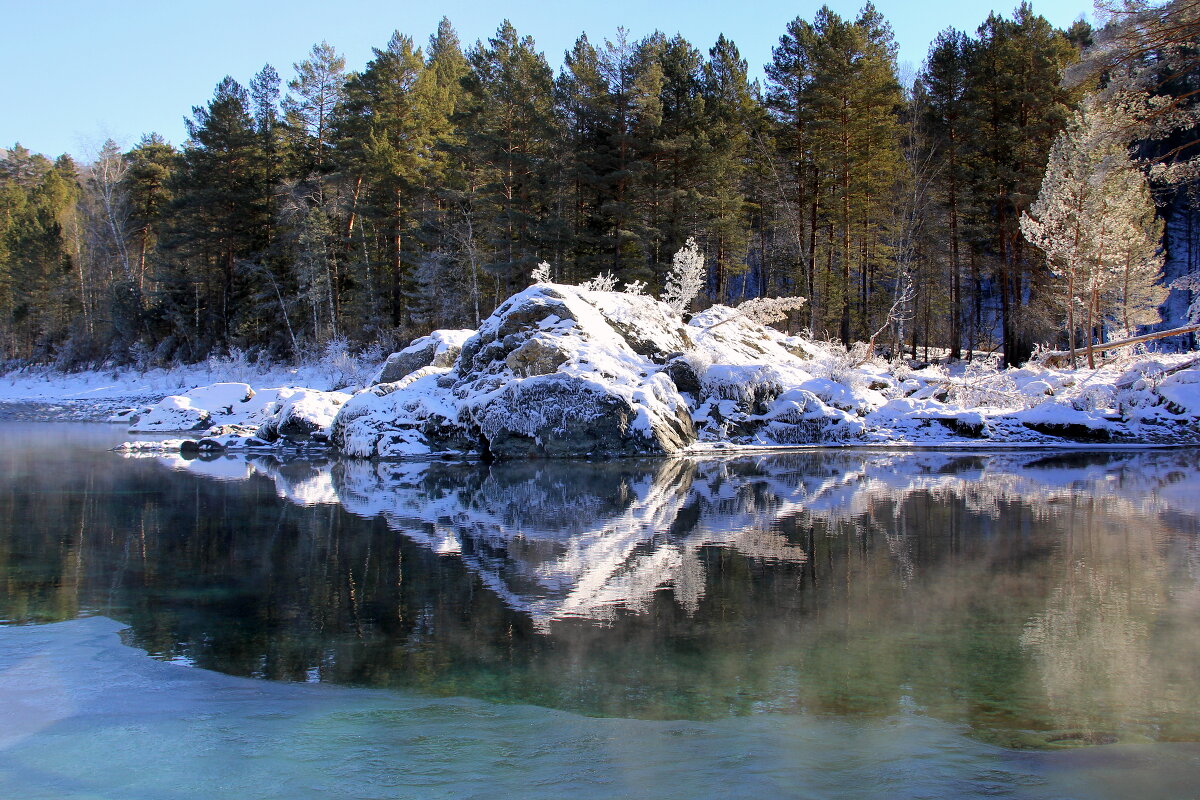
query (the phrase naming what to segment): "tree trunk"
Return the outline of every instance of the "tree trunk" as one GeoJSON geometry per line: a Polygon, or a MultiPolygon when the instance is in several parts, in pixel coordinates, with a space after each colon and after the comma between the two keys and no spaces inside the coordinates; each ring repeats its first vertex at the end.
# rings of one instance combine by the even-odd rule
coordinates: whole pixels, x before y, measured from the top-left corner
{"type": "MultiPolygon", "coordinates": [[[[1200,331],[1200,324],[1194,324],[1164,331],[1156,332],[1100,344],[1094,348],[1098,352],[1104,352],[1165,338],[1190,334],[1200,331]]],[[[1062,351],[1054,351],[1043,354],[1042,362],[1046,367],[1059,368],[1066,366],[1069,362],[1070,354],[1062,351]]]]}

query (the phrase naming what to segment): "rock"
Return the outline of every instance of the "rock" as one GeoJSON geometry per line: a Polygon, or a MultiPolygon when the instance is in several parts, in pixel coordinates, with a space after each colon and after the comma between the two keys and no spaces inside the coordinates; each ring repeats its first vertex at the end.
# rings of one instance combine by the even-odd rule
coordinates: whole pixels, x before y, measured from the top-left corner
{"type": "Polygon", "coordinates": [[[1032,397],[1053,396],[1055,393],[1054,387],[1048,382],[1044,380],[1033,380],[1026,383],[1020,387],[1020,392],[1025,395],[1032,397]]]}
{"type": "Polygon", "coordinates": [[[333,443],[347,454],[388,458],[469,451],[492,458],[664,455],[690,445],[696,437],[689,410],[678,390],[656,361],[690,346],[690,333],[677,316],[652,297],[590,291],[570,286],[539,284],[507,299],[464,345],[452,369],[435,375],[432,366],[425,373],[356,395],[339,413],[331,431],[333,443]]]}
{"type": "MultiPolygon", "coordinates": [[[[471,424],[480,430],[489,456],[494,458],[561,457],[617,457],[676,452],[694,441],[695,433],[684,403],[676,403],[674,415],[661,417],[651,426],[642,415],[644,411],[619,395],[565,376],[555,375],[548,380],[535,382],[513,382],[499,396],[476,408],[470,418],[471,424]]],[[[673,391],[663,375],[657,375],[660,390],[665,396],[673,391]]]]}
{"type": "Polygon", "coordinates": [[[205,437],[209,438],[225,436],[239,436],[248,437],[254,435],[258,429],[258,426],[237,424],[224,424],[211,427],[205,431],[205,437]]]}
{"type": "Polygon", "coordinates": [[[153,406],[143,415],[130,424],[129,432],[192,431],[206,430],[213,424],[212,414],[207,410],[193,405],[191,399],[185,396],[169,396],[153,406]]]}
{"type": "Polygon", "coordinates": [[[681,355],[677,355],[669,360],[663,369],[674,383],[679,392],[688,393],[697,398],[701,395],[701,384],[695,368],[681,355]]]}
{"type": "Polygon", "coordinates": [[[267,441],[285,440],[294,443],[328,440],[328,431],[341,406],[352,396],[343,392],[325,392],[309,389],[280,390],[277,410],[272,418],[256,431],[257,436],[267,441]]]}
{"type": "Polygon", "coordinates": [[[419,338],[402,350],[390,355],[372,381],[372,384],[393,383],[421,368],[431,366],[449,368],[459,356],[463,343],[475,332],[470,330],[436,330],[426,336],[419,338]]]}
{"type": "Polygon", "coordinates": [[[1047,435],[1078,442],[1097,443],[1104,443],[1112,441],[1112,436],[1110,430],[1104,427],[1095,427],[1079,423],[1071,423],[1024,421],[1023,425],[1033,431],[1047,435]]]}
{"type": "Polygon", "coordinates": [[[987,438],[987,427],[982,421],[970,420],[959,417],[925,417],[939,424],[954,433],[965,438],[987,438]]]}
{"type": "Polygon", "coordinates": [[[539,332],[528,339],[505,357],[505,365],[518,376],[529,377],[553,374],[570,359],[570,354],[555,337],[539,332]]]}
{"type": "Polygon", "coordinates": [[[261,409],[270,397],[261,397],[246,383],[217,383],[207,386],[194,388],[179,395],[169,396],[148,408],[129,428],[130,432],[183,431],[203,430],[213,425],[228,421],[241,422],[261,409]]]}

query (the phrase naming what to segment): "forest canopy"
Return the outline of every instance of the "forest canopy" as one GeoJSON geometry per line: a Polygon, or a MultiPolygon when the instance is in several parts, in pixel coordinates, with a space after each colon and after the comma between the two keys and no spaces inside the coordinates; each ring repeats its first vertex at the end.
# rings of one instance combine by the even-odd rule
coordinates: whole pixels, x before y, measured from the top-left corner
{"type": "MultiPolygon", "coordinates": [[[[534,42],[505,21],[490,39],[464,47],[447,19],[424,45],[396,31],[360,71],[349,71],[334,45],[321,41],[283,75],[269,64],[244,84],[227,75],[187,119],[188,139],[177,146],[150,132],[128,150],[109,140],[86,164],[65,156],[52,160],[18,145],[0,152],[0,358],[73,367],[106,363],[160,364],[192,361],[237,349],[283,360],[308,358],[332,342],[399,344],[435,328],[475,327],[507,294],[526,285],[544,262],[554,281],[580,283],[602,273],[659,295],[680,249],[694,239],[708,272],[698,305],[775,296],[805,296],[784,325],[845,343],[880,336],[892,352],[1002,353],[1008,364],[1025,361],[1036,343],[1067,343],[1062,269],[1023,237],[1021,220],[1037,200],[1052,148],[1083,98],[1102,91],[1125,66],[1119,28],[1097,32],[1081,21],[1060,31],[1024,3],[1008,17],[992,13],[972,34],[950,29],[938,35],[919,74],[902,83],[889,22],[869,3],[852,19],[824,8],[782,30],[763,82],[750,80],[747,62],[724,35],[707,48],[658,32],[635,41],[622,29],[601,43],[580,35],[556,73],[534,42]]],[[[1168,133],[1128,128],[1114,153],[1140,147],[1144,156],[1186,161],[1194,63],[1150,91],[1173,102],[1168,133]]],[[[1153,74],[1196,38],[1190,28],[1173,41],[1152,41],[1133,57],[1140,75],[1153,74]]],[[[1114,9],[1109,27],[1124,24],[1114,9]]]]}

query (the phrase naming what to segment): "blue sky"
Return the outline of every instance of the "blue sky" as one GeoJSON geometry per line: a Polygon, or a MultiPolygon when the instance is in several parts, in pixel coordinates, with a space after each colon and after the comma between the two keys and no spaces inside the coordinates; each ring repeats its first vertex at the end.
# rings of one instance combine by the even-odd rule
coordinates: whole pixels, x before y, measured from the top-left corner
{"type": "MultiPolygon", "coordinates": [[[[424,43],[443,15],[450,17],[465,44],[489,36],[506,16],[521,33],[531,35],[557,71],[564,51],[583,30],[597,43],[623,25],[635,40],[657,29],[680,34],[705,51],[721,32],[734,41],[758,77],[787,22],[797,16],[811,18],[820,2],[706,2],[702,0],[606,0],[584,3],[564,2],[445,0],[436,3],[407,0],[291,0],[287,2],[212,0],[185,2],[177,0],[0,0],[0,147],[16,143],[53,156],[64,151],[83,156],[109,136],[128,146],[144,132],[157,131],[178,145],[184,137],[183,117],[211,97],[214,86],[227,73],[245,84],[264,63],[272,63],[286,80],[314,42],[326,39],[346,56],[348,69],[359,69],[396,29],[424,43]]],[[[892,23],[900,50],[899,62],[918,68],[936,32],[950,26],[973,32],[993,8],[1008,15],[1015,4],[997,6],[986,0],[931,0],[919,3],[877,0],[877,7],[892,23]]],[[[1033,8],[1060,27],[1092,12],[1087,0],[1040,0],[1033,8]]],[[[854,17],[862,2],[829,2],[836,12],[854,17]]]]}

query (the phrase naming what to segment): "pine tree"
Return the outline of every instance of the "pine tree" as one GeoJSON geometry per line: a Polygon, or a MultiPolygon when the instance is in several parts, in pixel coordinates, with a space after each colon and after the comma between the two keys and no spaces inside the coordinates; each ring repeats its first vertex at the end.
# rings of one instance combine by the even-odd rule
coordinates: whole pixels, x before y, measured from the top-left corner
{"type": "Polygon", "coordinates": [[[816,135],[812,92],[816,68],[817,34],[811,23],[799,18],[789,22],[786,31],[773,51],[772,62],[766,66],[767,86],[766,104],[776,125],[772,144],[784,166],[769,161],[769,170],[777,188],[775,199],[784,213],[799,283],[804,286],[809,300],[809,329],[816,329],[816,312],[825,305],[823,294],[818,296],[817,277],[817,241],[826,177],[818,167],[815,159],[816,135]]]}
{"type": "Polygon", "coordinates": [[[969,113],[965,129],[971,133],[964,145],[964,159],[970,163],[971,211],[975,256],[990,264],[990,277],[997,296],[1005,363],[1015,365],[1029,358],[1040,320],[1034,310],[1048,284],[1043,263],[1024,248],[1019,228],[1020,215],[1036,197],[1051,144],[1064,124],[1073,96],[1060,85],[1060,71],[1078,55],[1066,38],[1023,2],[1010,21],[991,14],[967,49],[968,68],[964,104],[969,113]]]}
{"type": "Polygon", "coordinates": [[[1134,118],[1125,103],[1102,102],[1094,96],[1084,101],[1052,146],[1040,193],[1028,213],[1021,218],[1021,229],[1028,241],[1043,251],[1063,285],[1069,348],[1073,363],[1075,355],[1076,309],[1081,304],[1085,310],[1084,329],[1089,367],[1095,366],[1092,348],[1095,325],[1105,317],[1117,323],[1127,335],[1134,325],[1154,319],[1157,306],[1165,299],[1165,289],[1155,286],[1163,260],[1158,250],[1163,227],[1155,215],[1145,175],[1129,158],[1127,137],[1134,118]]]}
{"type": "Polygon", "coordinates": [[[469,93],[468,108],[462,121],[472,162],[469,168],[472,191],[468,204],[475,219],[471,226],[486,248],[485,269],[497,279],[496,287],[506,293],[520,287],[541,258],[542,251],[554,249],[554,149],[559,136],[554,104],[552,71],[530,37],[521,37],[506,20],[486,45],[478,44],[467,54],[472,70],[465,83],[469,93]]]}
{"type": "Polygon", "coordinates": [[[312,46],[309,58],[293,65],[297,76],[288,82],[289,94],[283,99],[283,108],[293,140],[293,152],[297,159],[296,171],[302,178],[313,172],[320,174],[326,170],[332,141],[332,126],[334,111],[343,98],[345,59],[326,41],[312,46]]]}
{"type": "Polygon", "coordinates": [[[265,245],[270,210],[262,189],[267,166],[262,143],[256,132],[247,91],[229,76],[217,86],[213,99],[204,107],[194,107],[192,118],[186,121],[189,135],[172,188],[175,199],[174,225],[169,246],[175,256],[177,269],[162,300],[181,325],[191,316],[190,324],[179,331],[189,341],[191,357],[200,357],[213,345],[227,346],[239,335],[255,335],[237,330],[246,286],[237,272],[239,260],[260,257],[265,245]]]}
{"type": "Polygon", "coordinates": [[[702,188],[707,221],[713,248],[718,299],[729,294],[727,284],[731,276],[744,273],[747,269],[750,204],[747,198],[747,187],[751,158],[751,132],[759,121],[756,88],[748,81],[747,64],[732,42],[721,36],[711,50],[704,71],[705,130],[704,181],[702,188]]]}
{"type": "Polygon", "coordinates": [[[152,133],[144,136],[137,146],[127,154],[130,166],[125,178],[125,188],[130,202],[130,221],[136,242],[135,270],[139,292],[144,291],[147,268],[147,257],[157,240],[163,226],[163,216],[171,199],[169,188],[172,172],[176,165],[178,154],[161,136],[152,133]]]}
{"type": "MultiPolygon", "coordinates": [[[[965,136],[963,107],[967,76],[967,37],[957,30],[947,29],[939,34],[932,46],[922,78],[926,92],[925,121],[932,151],[941,165],[937,178],[938,200],[945,212],[950,248],[949,270],[950,286],[950,358],[957,359],[961,357],[963,308],[961,244],[960,222],[964,175],[963,149],[965,136]]],[[[973,320],[973,329],[978,327],[978,320],[973,320]]]]}

